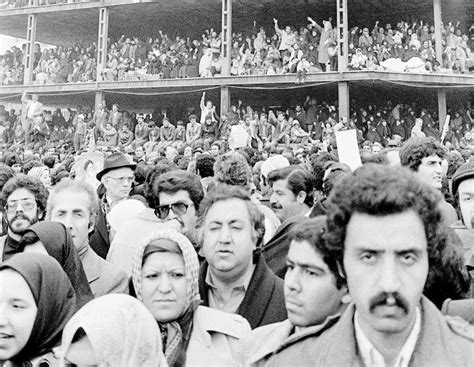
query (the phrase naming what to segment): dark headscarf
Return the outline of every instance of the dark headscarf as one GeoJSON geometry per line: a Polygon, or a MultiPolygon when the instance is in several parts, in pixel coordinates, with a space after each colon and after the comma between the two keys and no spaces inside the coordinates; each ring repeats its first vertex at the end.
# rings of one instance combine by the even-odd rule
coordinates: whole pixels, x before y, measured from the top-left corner
{"type": "Polygon", "coordinates": [[[20,274],[26,281],[33,295],[37,308],[37,312],[30,337],[21,351],[12,358],[12,362],[21,364],[51,351],[53,347],[57,346],[61,340],[62,331],[67,322],[76,311],[76,295],[68,277],[56,260],[49,256],[36,253],[21,253],[15,255],[0,265],[0,270],[11,269],[20,274]]]}
{"type": "MultiPolygon", "coordinates": [[[[77,300],[78,309],[94,298],[91,290],[77,250],[74,245],[73,239],[66,227],[60,223],[47,221],[43,221],[34,224],[25,232],[24,236],[30,232],[34,232],[44,246],[49,255],[56,259],[61,265],[63,269],[68,276],[76,293],[77,300]]],[[[19,242],[21,246],[22,241],[19,242]]]]}

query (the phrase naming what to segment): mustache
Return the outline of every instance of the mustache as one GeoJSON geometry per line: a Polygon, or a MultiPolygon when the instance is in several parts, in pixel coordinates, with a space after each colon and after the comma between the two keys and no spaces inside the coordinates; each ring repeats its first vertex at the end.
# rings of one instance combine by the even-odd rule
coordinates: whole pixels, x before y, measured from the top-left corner
{"type": "Polygon", "coordinates": [[[408,313],[409,305],[408,301],[399,293],[397,292],[392,293],[382,292],[370,300],[369,306],[371,307],[369,309],[372,313],[376,307],[381,306],[395,306],[399,307],[404,310],[405,313],[408,313]]]}
{"type": "Polygon", "coordinates": [[[11,222],[13,222],[15,220],[19,219],[23,219],[31,221],[32,220],[25,215],[20,213],[19,213],[17,214],[12,218],[11,222]]]}
{"type": "Polygon", "coordinates": [[[276,203],[271,203],[271,207],[274,209],[282,209],[282,206],[280,204],[276,203]]]}

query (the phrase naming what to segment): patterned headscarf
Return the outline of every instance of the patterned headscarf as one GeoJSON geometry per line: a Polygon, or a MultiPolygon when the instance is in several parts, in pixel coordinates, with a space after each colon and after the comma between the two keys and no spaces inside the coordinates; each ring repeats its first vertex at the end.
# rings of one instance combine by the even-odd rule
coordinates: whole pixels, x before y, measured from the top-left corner
{"type": "Polygon", "coordinates": [[[62,340],[61,353],[62,366],[64,363],[64,358],[67,353],[78,330],[82,328],[89,340],[100,365],[104,364],[108,366],[145,366],[154,367],[167,365],[162,349],[160,331],[152,315],[144,305],[131,296],[120,294],[108,294],[91,301],[79,310],[69,321],[64,328],[62,340]]]}
{"type": "Polygon", "coordinates": [[[192,327],[192,316],[200,301],[199,288],[198,284],[199,262],[196,252],[191,242],[182,234],[173,229],[163,229],[155,232],[146,238],[136,250],[132,262],[132,278],[137,298],[143,302],[141,276],[145,251],[148,245],[157,240],[171,241],[176,244],[182,253],[185,269],[185,276],[187,284],[187,297],[185,311],[175,320],[165,323],[159,323],[163,335],[166,339],[164,343],[165,355],[170,366],[179,365],[183,364],[183,360],[189,339],[189,335],[183,335],[191,333],[192,327]]]}

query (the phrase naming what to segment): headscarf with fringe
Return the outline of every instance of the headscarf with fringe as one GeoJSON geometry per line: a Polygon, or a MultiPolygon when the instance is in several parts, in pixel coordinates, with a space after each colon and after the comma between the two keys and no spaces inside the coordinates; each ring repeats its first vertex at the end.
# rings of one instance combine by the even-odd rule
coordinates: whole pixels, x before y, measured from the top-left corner
{"type": "MultiPolygon", "coordinates": [[[[169,366],[181,366],[185,364],[186,352],[192,330],[192,322],[194,312],[200,303],[200,299],[198,282],[199,272],[199,261],[195,250],[191,242],[182,234],[172,229],[163,229],[155,232],[146,238],[136,250],[132,262],[132,279],[137,298],[143,302],[141,276],[145,251],[148,245],[154,241],[160,240],[171,241],[175,243],[181,251],[185,267],[185,276],[187,284],[187,297],[185,311],[175,320],[169,322],[163,323],[158,322],[162,335],[165,355],[169,366]]],[[[147,251],[147,256],[153,252],[147,251]]]]}

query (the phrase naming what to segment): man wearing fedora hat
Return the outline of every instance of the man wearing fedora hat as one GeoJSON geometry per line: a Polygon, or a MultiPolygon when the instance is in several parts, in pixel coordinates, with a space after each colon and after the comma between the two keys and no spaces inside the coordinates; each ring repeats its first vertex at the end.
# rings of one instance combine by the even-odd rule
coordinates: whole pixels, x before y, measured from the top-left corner
{"type": "Polygon", "coordinates": [[[111,240],[110,231],[110,226],[106,217],[109,212],[114,205],[122,200],[126,199],[129,195],[134,177],[133,172],[136,167],[136,164],[131,163],[124,154],[117,152],[105,157],[103,169],[97,173],[96,178],[104,185],[105,192],[100,201],[99,211],[96,223],[95,230],[90,238],[90,244],[93,250],[100,256],[105,259],[109,249],[111,240]]]}

